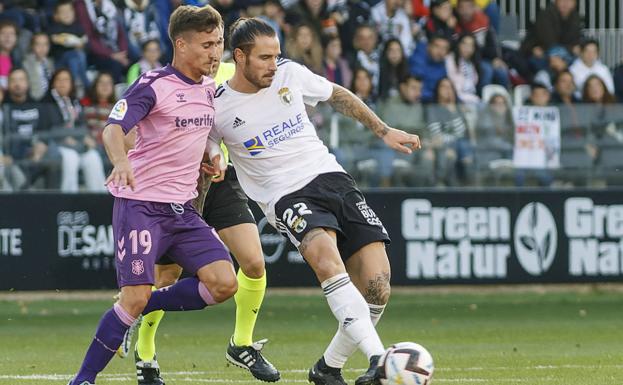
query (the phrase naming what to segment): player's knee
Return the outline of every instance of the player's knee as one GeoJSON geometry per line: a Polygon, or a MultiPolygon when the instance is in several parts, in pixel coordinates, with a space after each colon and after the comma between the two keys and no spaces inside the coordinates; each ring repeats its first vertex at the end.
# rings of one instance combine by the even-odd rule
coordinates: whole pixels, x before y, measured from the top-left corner
{"type": "Polygon", "coordinates": [[[254,279],[261,278],[265,273],[265,265],[264,260],[261,254],[254,258],[248,260],[240,264],[240,267],[245,275],[250,278],[254,279]]]}
{"type": "Polygon", "coordinates": [[[340,260],[336,260],[328,258],[324,260],[319,260],[314,270],[318,276],[328,277],[329,278],[344,272],[344,268],[340,260]]]}
{"type": "Polygon", "coordinates": [[[135,317],[141,314],[145,308],[152,293],[148,292],[134,292],[120,297],[120,303],[123,308],[130,314],[135,317]]]}
{"type": "Polygon", "coordinates": [[[155,285],[157,288],[161,288],[173,285],[175,283],[176,283],[179,277],[177,273],[172,271],[163,271],[158,277],[156,281],[155,285]]]}
{"type": "Polygon", "coordinates": [[[226,279],[221,280],[218,284],[213,287],[210,287],[209,290],[214,300],[219,303],[223,302],[230,298],[234,296],[237,291],[238,285],[235,276],[233,276],[226,279]]]}

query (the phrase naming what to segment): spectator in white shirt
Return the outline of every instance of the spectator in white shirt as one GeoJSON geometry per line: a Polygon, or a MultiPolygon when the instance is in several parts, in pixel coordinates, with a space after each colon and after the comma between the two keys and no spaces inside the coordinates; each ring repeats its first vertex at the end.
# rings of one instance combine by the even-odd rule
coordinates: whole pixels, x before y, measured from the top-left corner
{"type": "MultiPolygon", "coordinates": [[[[608,67],[599,60],[599,43],[595,40],[587,40],[581,44],[581,52],[579,58],[575,60],[569,69],[573,75],[576,85],[576,89],[578,90],[582,90],[585,82],[590,75],[596,75],[601,78],[608,89],[609,93],[614,94],[614,83],[612,75],[608,67]]],[[[576,96],[580,97],[579,91],[576,96]]]]}
{"type": "Polygon", "coordinates": [[[402,4],[403,0],[385,0],[380,2],[371,9],[371,18],[382,40],[386,41],[393,37],[398,38],[401,42],[406,56],[409,56],[413,50],[414,44],[411,21],[402,4]]]}

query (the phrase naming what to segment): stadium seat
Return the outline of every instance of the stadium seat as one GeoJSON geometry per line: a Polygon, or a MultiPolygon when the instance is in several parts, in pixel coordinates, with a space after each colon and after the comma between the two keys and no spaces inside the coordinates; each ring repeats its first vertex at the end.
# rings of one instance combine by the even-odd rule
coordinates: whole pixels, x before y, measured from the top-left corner
{"type": "Polygon", "coordinates": [[[531,89],[530,85],[524,85],[519,85],[514,88],[513,93],[514,105],[517,106],[523,106],[525,101],[527,100],[530,95],[531,91],[531,89]]]}
{"type": "Polygon", "coordinates": [[[512,105],[512,101],[509,93],[505,87],[500,85],[494,84],[490,84],[483,87],[482,92],[482,99],[484,104],[487,104],[494,95],[499,94],[503,95],[506,99],[509,105],[512,105]]]}
{"type": "Polygon", "coordinates": [[[519,29],[518,24],[517,15],[501,14],[500,17],[500,30],[498,34],[498,38],[502,46],[509,49],[518,50],[520,46],[521,42],[519,29]]]}

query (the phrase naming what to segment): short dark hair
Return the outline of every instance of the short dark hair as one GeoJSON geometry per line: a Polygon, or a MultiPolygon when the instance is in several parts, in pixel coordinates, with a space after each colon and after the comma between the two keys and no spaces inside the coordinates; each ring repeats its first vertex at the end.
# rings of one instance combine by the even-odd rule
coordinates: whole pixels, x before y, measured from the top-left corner
{"type": "Polygon", "coordinates": [[[429,44],[436,40],[442,40],[448,43],[449,44],[451,43],[450,39],[446,36],[440,33],[434,33],[429,39],[429,44]]]}
{"type": "Polygon", "coordinates": [[[58,0],[54,6],[53,9],[54,13],[55,12],[62,6],[67,5],[71,5],[73,9],[73,0],[58,0]]]}
{"type": "Polygon", "coordinates": [[[406,73],[399,78],[399,84],[402,84],[407,83],[412,80],[422,83],[422,79],[419,77],[410,73],[406,73]]]}
{"type": "Polygon", "coordinates": [[[532,83],[531,88],[531,92],[532,92],[538,89],[542,89],[550,93],[550,91],[548,87],[542,83],[538,82],[534,82],[536,83],[532,83]]]}
{"type": "Polygon", "coordinates": [[[171,15],[169,22],[169,27],[168,31],[170,39],[175,46],[175,41],[182,34],[189,31],[200,32],[211,32],[216,28],[223,26],[223,21],[221,16],[212,6],[208,5],[201,7],[192,6],[188,5],[184,5],[177,8],[171,15]]]}
{"type": "Polygon", "coordinates": [[[14,29],[17,34],[19,32],[19,28],[17,23],[12,20],[8,19],[3,19],[1,20],[0,21],[0,30],[6,27],[10,27],[14,29]]]}
{"type": "Polygon", "coordinates": [[[48,35],[44,32],[37,32],[33,34],[32,35],[30,41],[30,47],[32,48],[34,44],[36,38],[41,36],[45,36],[48,40],[49,43],[50,41],[49,35],[48,35]]]}
{"type": "Polygon", "coordinates": [[[583,50],[589,45],[595,45],[598,51],[600,50],[600,46],[598,40],[592,38],[588,38],[584,40],[583,40],[580,45],[581,50],[583,50]]]}
{"type": "Polygon", "coordinates": [[[243,52],[248,53],[255,43],[256,37],[261,36],[276,37],[276,31],[266,22],[258,18],[240,18],[231,25],[229,32],[229,46],[232,53],[237,48],[242,50],[243,52]]]}

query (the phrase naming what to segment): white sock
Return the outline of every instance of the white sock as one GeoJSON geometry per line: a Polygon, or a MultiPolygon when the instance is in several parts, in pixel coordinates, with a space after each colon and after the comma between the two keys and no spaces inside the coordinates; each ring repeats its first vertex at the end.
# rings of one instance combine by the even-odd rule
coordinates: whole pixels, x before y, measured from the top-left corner
{"type": "MultiPolygon", "coordinates": [[[[338,368],[343,368],[348,358],[354,353],[358,346],[344,333],[343,333],[339,327],[336,333],[323,355],[326,363],[329,367],[338,368]]],[[[385,305],[368,304],[371,320],[374,326],[377,325],[385,309],[385,305]]]]}
{"type": "Polygon", "coordinates": [[[375,329],[370,315],[370,311],[363,297],[350,280],[348,274],[343,273],[328,279],[321,284],[326,298],[330,308],[339,323],[338,331],[349,337],[351,342],[363,352],[369,360],[370,356],[382,354],[385,351],[383,345],[375,329]]]}

